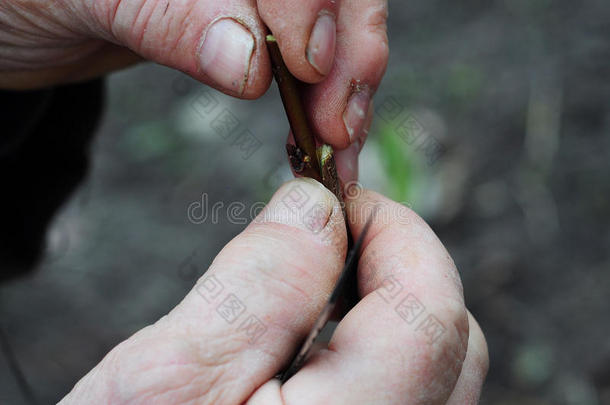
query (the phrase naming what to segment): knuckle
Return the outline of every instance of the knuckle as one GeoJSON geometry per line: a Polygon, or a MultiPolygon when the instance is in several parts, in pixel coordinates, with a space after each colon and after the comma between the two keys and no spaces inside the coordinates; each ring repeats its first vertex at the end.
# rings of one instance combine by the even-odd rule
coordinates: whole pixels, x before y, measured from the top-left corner
{"type": "Polygon", "coordinates": [[[112,0],[105,2],[100,2],[103,6],[100,5],[102,21],[110,33],[118,40],[135,49],[139,49],[143,40],[143,35],[150,20],[151,13],[149,11],[152,5],[153,1],[142,0],[131,2],[120,0],[112,0]]]}
{"type": "Polygon", "coordinates": [[[444,329],[439,338],[431,342],[429,337],[423,333],[419,335],[421,351],[418,361],[421,366],[423,381],[433,381],[441,387],[453,387],[461,371],[466,355],[468,344],[468,320],[465,306],[457,301],[449,300],[444,303],[442,315],[438,313],[438,320],[444,329]]]}
{"type": "Polygon", "coordinates": [[[303,277],[309,277],[307,266],[299,263],[306,262],[307,258],[302,256],[299,252],[277,240],[272,243],[270,238],[266,239],[275,247],[274,251],[269,251],[265,254],[259,254],[250,258],[242,275],[244,284],[249,285],[264,285],[266,297],[270,300],[274,297],[281,302],[307,302],[310,298],[311,292],[301,287],[306,284],[302,282],[303,277]],[[282,269],[281,275],[278,275],[278,269],[282,269]],[[290,255],[291,259],[285,258],[286,254],[290,255]]]}
{"type": "Polygon", "coordinates": [[[230,396],[228,389],[233,378],[226,372],[228,365],[240,350],[241,343],[219,336],[205,339],[205,345],[190,337],[180,328],[170,330],[166,327],[149,326],[135,336],[121,343],[107,355],[102,364],[107,378],[107,395],[121,403],[136,402],[144,398],[151,402],[155,402],[171,396],[173,403],[180,404],[195,400],[215,401],[225,396],[230,396]],[[177,377],[168,381],[166,376],[170,374],[177,377]]]}
{"type": "Polygon", "coordinates": [[[230,248],[223,253],[216,265],[220,266],[229,265],[242,267],[239,282],[250,288],[258,285],[266,295],[265,299],[302,307],[316,298],[316,291],[328,288],[327,284],[340,269],[340,261],[346,244],[345,235],[339,236],[341,242],[337,245],[333,242],[327,244],[320,240],[323,236],[303,230],[289,230],[272,223],[264,223],[247,230],[229,244],[230,248]],[[326,272],[322,273],[318,270],[322,267],[326,267],[326,272]],[[231,252],[241,252],[239,257],[231,252]],[[263,249],[254,248],[264,245],[263,249]]]}
{"type": "Polygon", "coordinates": [[[178,6],[171,7],[169,1],[157,0],[138,0],[134,1],[112,0],[105,2],[99,2],[106,6],[98,6],[98,19],[112,37],[130,48],[147,56],[151,53],[163,60],[167,60],[172,52],[176,49],[183,37],[190,30],[187,26],[194,20],[190,17],[194,7],[178,6]]]}
{"type": "Polygon", "coordinates": [[[438,360],[445,359],[440,363],[448,362],[447,364],[459,366],[460,368],[465,357],[468,345],[469,327],[468,319],[466,310],[464,306],[460,301],[452,299],[446,299],[442,306],[442,313],[438,314],[439,319],[445,328],[443,335],[438,339],[437,344],[428,345],[431,357],[438,360]]]}

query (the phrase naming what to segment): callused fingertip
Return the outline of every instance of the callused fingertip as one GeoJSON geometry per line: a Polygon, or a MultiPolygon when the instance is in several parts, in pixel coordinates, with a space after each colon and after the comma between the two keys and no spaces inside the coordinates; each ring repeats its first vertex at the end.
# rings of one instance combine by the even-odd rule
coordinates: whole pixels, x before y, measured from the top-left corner
{"type": "Polygon", "coordinates": [[[243,25],[231,18],[222,18],[212,23],[204,35],[198,56],[201,70],[220,87],[241,96],[244,92],[249,75],[251,62],[255,45],[254,35],[243,25]]]}
{"type": "Polygon", "coordinates": [[[318,18],[312,30],[306,52],[308,61],[320,75],[326,76],[331,71],[334,61],[336,42],[336,26],[335,15],[327,10],[324,10],[319,13],[318,18]]]}
{"type": "Polygon", "coordinates": [[[338,203],[334,195],[321,184],[315,180],[308,178],[299,178],[290,181],[282,186],[272,198],[261,214],[260,219],[263,222],[272,222],[279,223],[310,231],[316,234],[321,232],[328,224],[336,208],[338,209],[338,203]]]}

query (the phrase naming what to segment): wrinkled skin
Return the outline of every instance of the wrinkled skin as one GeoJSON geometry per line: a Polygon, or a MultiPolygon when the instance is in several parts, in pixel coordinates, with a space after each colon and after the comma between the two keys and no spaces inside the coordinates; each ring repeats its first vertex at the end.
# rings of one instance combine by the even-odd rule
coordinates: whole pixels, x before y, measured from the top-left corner
{"type": "MultiPolygon", "coordinates": [[[[428,226],[410,210],[368,190],[348,199],[350,226],[356,239],[374,205],[380,206],[361,253],[359,276],[360,301],[340,322],[327,348],[317,351],[304,368],[282,386],[272,378],[286,365],[327,299],[342,266],[346,248],[343,218],[336,198],[315,181],[299,179],[284,185],[257,219],[222,250],[202,280],[169,314],[116,347],[64,397],[63,404],[367,404],[476,404],[488,365],[487,347],[481,329],[465,308],[459,276],[451,258],[428,226]],[[228,296],[238,300],[239,318],[227,320],[223,305],[228,296]],[[294,208],[294,193],[307,196],[307,206],[294,208]],[[247,320],[254,319],[264,332],[253,337],[247,320]]],[[[249,99],[263,95],[271,82],[271,68],[265,45],[265,23],[275,35],[288,67],[297,78],[309,84],[303,91],[308,117],[321,140],[340,150],[336,159],[343,181],[357,178],[357,158],[373,114],[370,99],[385,72],[388,55],[386,30],[387,4],[386,0],[45,0],[5,0],[0,3],[0,88],[28,89],[87,79],[146,59],[178,69],[230,95],[249,99]],[[240,38],[212,46],[212,39],[240,38]]]]}
{"type": "Polygon", "coordinates": [[[372,115],[370,99],[381,81],[388,60],[388,42],[386,32],[387,0],[62,0],[3,0],[0,4],[0,88],[21,89],[41,87],[69,81],[82,80],[146,59],[180,70],[205,83],[233,96],[248,99],[260,97],[268,89],[272,77],[270,63],[265,43],[266,25],[276,37],[287,66],[296,77],[309,84],[304,95],[310,120],[319,138],[339,151],[339,170],[345,182],[357,178],[357,156],[365,140],[372,115]],[[242,33],[249,45],[230,39],[238,32],[242,33]],[[212,47],[212,38],[226,41],[212,47]],[[355,100],[352,109],[348,108],[349,100],[355,100]]]}
{"type": "Polygon", "coordinates": [[[448,253],[429,227],[412,211],[373,192],[365,191],[347,201],[353,234],[357,237],[374,206],[378,207],[374,222],[364,241],[359,266],[359,289],[362,299],[340,322],[327,348],[319,349],[302,369],[282,386],[273,377],[285,366],[314,321],[329,295],[343,263],[346,246],[343,218],[339,204],[333,195],[312,179],[300,179],[284,184],[257,219],[223,249],[197,285],[176,308],[156,323],[140,331],[110,352],[101,363],[79,382],[61,404],[101,403],[124,404],[348,404],[473,404],[477,402],[488,365],[487,347],[479,326],[465,308],[459,275],[448,253]],[[230,294],[238,299],[244,312],[238,319],[229,323],[218,309],[230,294]],[[262,327],[262,332],[249,334],[240,323],[254,315],[262,327]],[[404,299],[419,303],[416,311],[405,312],[404,299]],[[301,209],[294,201],[295,193],[310,198],[301,209]],[[429,318],[442,328],[430,328],[429,318]]]}

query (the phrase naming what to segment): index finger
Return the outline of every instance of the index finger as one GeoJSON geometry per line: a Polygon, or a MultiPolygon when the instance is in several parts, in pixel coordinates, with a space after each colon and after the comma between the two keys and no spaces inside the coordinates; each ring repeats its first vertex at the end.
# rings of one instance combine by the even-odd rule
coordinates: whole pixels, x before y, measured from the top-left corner
{"type": "Polygon", "coordinates": [[[469,333],[467,312],[464,305],[461,286],[454,263],[432,230],[412,211],[373,192],[365,191],[362,195],[347,202],[353,235],[357,238],[370,212],[376,207],[376,217],[364,241],[359,271],[359,288],[362,299],[339,324],[326,350],[319,352],[305,367],[283,386],[283,397],[287,403],[324,403],[332,398],[341,398],[340,402],[356,404],[445,403],[454,388],[465,357],[469,333]]]}
{"type": "Polygon", "coordinates": [[[337,19],[337,41],[335,59],[332,70],[322,82],[308,87],[305,96],[310,118],[315,131],[325,143],[330,143],[336,150],[342,150],[351,145],[362,143],[366,134],[367,113],[373,96],[376,91],[385,72],[389,55],[388,40],[386,30],[386,21],[388,13],[387,0],[341,0],[337,19]]]}

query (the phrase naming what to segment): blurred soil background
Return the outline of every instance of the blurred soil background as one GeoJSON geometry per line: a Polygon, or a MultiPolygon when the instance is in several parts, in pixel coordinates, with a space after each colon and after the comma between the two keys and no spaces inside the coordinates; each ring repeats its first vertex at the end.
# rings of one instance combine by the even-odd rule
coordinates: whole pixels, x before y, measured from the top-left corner
{"type": "MultiPolygon", "coordinates": [[[[388,71],[376,97],[377,118],[361,157],[361,183],[408,204],[428,220],[454,258],[463,278],[467,303],[486,334],[492,364],[482,398],[482,404],[543,405],[547,404],[610,405],[610,4],[605,0],[577,2],[543,0],[449,1],[412,0],[391,2],[389,24],[391,55],[388,71]]],[[[0,286],[0,319],[27,378],[41,403],[55,403],[116,344],[163,315],[181,300],[225,243],[238,233],[278,186],[290,176],[284,153],[287,124],[275,86],[255,103],[233,100],[165,67],[144,64],[107,77],[107,109],[92,146],[90,174],[52,222],[45,258],[34,275],[0,286]],[[237,134],[247,130],[248,145],[219,131],[214,119],[225,110],[231,113],[237,134]],[[243,213],[232,212],[231,202],[245,204],[243,213]]],[[[4,358],[0,356],[0,404],[25,404],[4,358]]]]}

